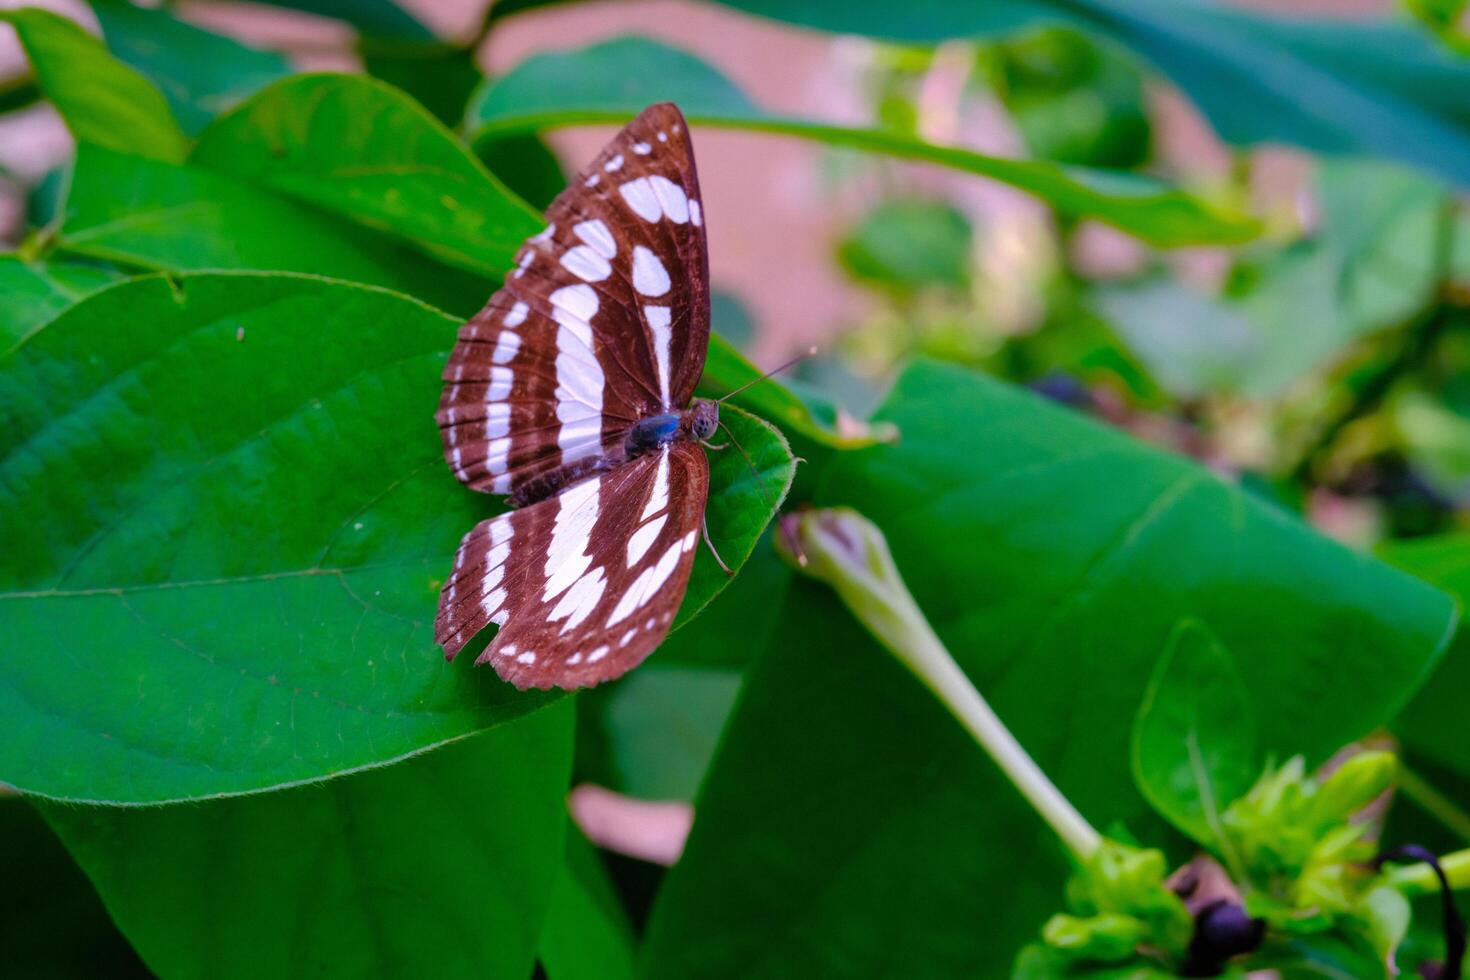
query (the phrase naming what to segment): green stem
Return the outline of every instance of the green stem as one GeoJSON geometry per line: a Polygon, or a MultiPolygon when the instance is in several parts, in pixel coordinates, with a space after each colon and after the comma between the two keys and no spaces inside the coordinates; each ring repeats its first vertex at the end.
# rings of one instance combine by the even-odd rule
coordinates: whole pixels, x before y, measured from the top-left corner
{"type": "Polygon", "coordinates": [[[1040,769],[973,685],[934,632],[901,579],[881,531],[860,515],[848,509],[809,511],[791,518],[782,533],[783,550],[802,570],[830,584],[856,617],[937,696],[1000,768],[1080,862],[1085,862],[1101,847],[1101,836],[1040,769]]]}
{"type": "MultiPolygon", "coordinates": [[[[1428,863],[1417,863],[1396,868],[1388,873],[1388,882],[1408,895],[1413,896],[1437,892],[1440,888],[1438,879],[1428,863]]],[[[1470,890],[1470,848],[1449,854],[1440,858],[1440,863],[1452,890],[1470,890]]]]}
{"type": "Polygon", "coordinates": [[[1400,763],[1397,780],[1399,790],[1422,809],[1464,840],[1470,843],[1470,815],[1416,772],[1400,763]]]}

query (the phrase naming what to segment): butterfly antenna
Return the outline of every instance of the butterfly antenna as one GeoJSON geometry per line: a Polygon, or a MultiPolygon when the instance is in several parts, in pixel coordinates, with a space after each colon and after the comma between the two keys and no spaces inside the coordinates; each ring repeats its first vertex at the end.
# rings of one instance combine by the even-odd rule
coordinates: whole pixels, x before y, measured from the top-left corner
{"type": "Polygon", "coordinates": [[[770,370],[721,397],[716,402],[721,403],[741,393],[754,385],[790,368],[800,362],[814,356],[818,353],[817,347],[811,346],[805,351],[777,367],[770,370]]]}

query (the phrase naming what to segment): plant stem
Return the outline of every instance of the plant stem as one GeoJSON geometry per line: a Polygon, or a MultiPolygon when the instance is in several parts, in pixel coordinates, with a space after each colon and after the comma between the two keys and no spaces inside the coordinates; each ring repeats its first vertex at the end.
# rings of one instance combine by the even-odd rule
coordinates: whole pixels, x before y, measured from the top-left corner
{"type": "Polygon", "coordinates": [[[1020,744],[959,667],[925,620],[921,616],[910,623],[909,644],[906,650],[889,647],[937,696],[990,756],[1080,862],[1089,858],[1101,844],[1101,836],[1049,779],[1020,744]]]}
{"type": "MultiPolygon", "coordinates": [[[[1437,878],[1429,864],[1421,862],[1396,868],[1388,874],[1389,883],[1412,896],[1437,892],[1440,886],[1437,878]]],[[[1453,890],[1470,890],[1470,849],[1450,853],[1440,858],[1440,864],[1453,890]]]]}
{"type": "Polygon", "coordinates": [[[984,749],[1079,861],[1085,862],[1101,847],[1101,836],[1046,776],[976,689],[931,628],[901,578],[879,528],[853,510],[838,508],[793,515],[784,520],[779,538],[781,552],[801,570],[828,583],[872,634],[928,687],[984,749]]]}
{"type": "Polygon", "coordinates": [[[1470,815],[1413,770],[1400,764],[1397,779],[1399,790],[1428,814],[1466,841],[1470,843],[1470,815]]]}

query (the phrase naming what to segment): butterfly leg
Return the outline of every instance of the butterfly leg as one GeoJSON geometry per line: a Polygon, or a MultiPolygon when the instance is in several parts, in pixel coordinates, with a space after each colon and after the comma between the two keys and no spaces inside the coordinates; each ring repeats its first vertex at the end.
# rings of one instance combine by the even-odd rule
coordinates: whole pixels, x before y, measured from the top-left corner
{"type": "Polygon", "coordinates": [[[707,515],[701,517],[701,530],[704,542],[709,549],[715,560],[728,576],[733,576],[734,572],[722,559],[715,548],[710,537],[708,529],[707,515]]]}
{"type": "Polygon", "coordinates": [[[721,451],[730,447],[730,443],[720,444],[715,444],[711,442],[702,440],[701,445],[713,451],[721,451]]]}

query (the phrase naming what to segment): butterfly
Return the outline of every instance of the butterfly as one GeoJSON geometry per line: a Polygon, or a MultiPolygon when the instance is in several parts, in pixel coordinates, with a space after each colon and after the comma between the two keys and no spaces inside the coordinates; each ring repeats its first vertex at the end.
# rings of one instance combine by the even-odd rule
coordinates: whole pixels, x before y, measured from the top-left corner
{"type": "Polygon", "coordinates": [[[664,638],[683,598],[703,526],[711,472],[704,451],[719,424],[718,403],[691,399],[704,366],[710,323],[707,243],[688,125],[675,105],[649,106],[619,133],[548,208],[546,229],[526,241],[501,289],[461,329],[443,375],[445,384],[436,416],[451,471],[472,489],[507,496],[513,510],[480,523],[463,538],[441,593],[434,635],[450,660],[489,623],[500,628],[478,659],[520,689],[589,686],[620,676],[644,660],[664,638]]]}

